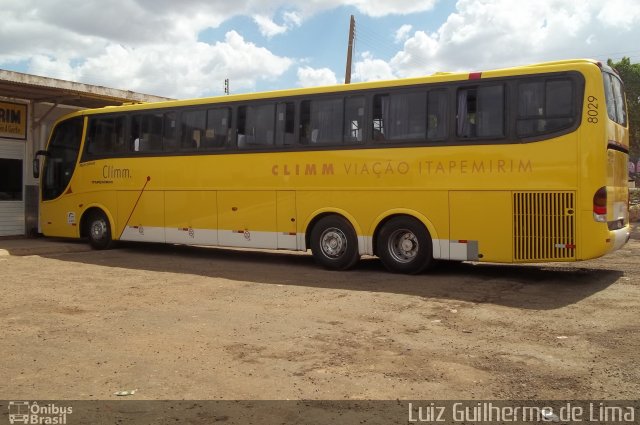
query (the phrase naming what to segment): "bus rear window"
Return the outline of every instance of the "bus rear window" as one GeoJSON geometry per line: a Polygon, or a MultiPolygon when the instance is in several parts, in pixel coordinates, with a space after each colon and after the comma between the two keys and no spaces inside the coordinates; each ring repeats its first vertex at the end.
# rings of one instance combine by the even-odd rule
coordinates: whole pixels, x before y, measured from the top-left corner
{"type": "Polygon", "coordinates": [[[617,77],[607,72],[603,72],[604,85],[605,89],[605,95],[608,115],[610,119],[623,126],[626,126],[627,122],[627,114],[622,83],[617,77]]]}

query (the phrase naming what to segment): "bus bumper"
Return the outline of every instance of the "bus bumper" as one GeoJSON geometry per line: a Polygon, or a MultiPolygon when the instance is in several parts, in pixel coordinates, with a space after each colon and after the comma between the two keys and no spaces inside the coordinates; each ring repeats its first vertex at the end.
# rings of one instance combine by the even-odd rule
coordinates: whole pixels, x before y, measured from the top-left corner
{"type": "Polygon", "coordinates": [[[620,229],[610,231],[610,235],[611,245],[610,252],[617,250],[621,248],[629,241],[630,237],[630,226],[628,225],[620,229]]]}

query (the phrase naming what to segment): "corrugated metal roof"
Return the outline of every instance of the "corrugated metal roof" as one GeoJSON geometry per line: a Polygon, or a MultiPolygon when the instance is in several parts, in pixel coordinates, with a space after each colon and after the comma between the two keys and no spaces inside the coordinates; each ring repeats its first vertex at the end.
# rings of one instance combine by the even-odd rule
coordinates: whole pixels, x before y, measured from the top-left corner
{"type": "Polygon", "coordinates": [[[169,98],[87,84],[38,76],[0,69],[0,96],[11,98],[27,100],[86,108],[98,108],[106,106],[116,106],[128,103],[141,103],[173,100],[169,98]]]}

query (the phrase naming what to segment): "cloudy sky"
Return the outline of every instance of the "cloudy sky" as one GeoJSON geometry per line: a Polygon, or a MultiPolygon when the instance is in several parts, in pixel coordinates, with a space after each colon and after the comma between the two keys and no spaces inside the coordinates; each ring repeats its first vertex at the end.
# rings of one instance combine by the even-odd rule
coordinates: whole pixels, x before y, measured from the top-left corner
{"type": "Polygon", "coordinates": [[[362,81],[430,74],[437,71],[482,70],[541,61],[580,57],[618,60],[625,55],[640,63],[640,0],[377,0],[58,0],[0,0],[0,68],[10,70],[178,98],[222,95],[224,78],[230,78],[232,93],[340,83],[344,81],[349,15],[356,16],[356,44],[352,81],[362,81]]]}

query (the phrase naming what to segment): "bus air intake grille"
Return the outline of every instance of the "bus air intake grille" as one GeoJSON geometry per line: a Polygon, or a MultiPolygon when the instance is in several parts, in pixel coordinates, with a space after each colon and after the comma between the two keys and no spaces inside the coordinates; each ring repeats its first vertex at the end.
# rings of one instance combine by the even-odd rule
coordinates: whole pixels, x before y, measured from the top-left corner
{"type": "Polygon", "coordinates": [[[535,261],[571,260],[576,258],[575,249],[575,192],[513,192],[514,234],[514,261],[522,262],[535,261]]]}

